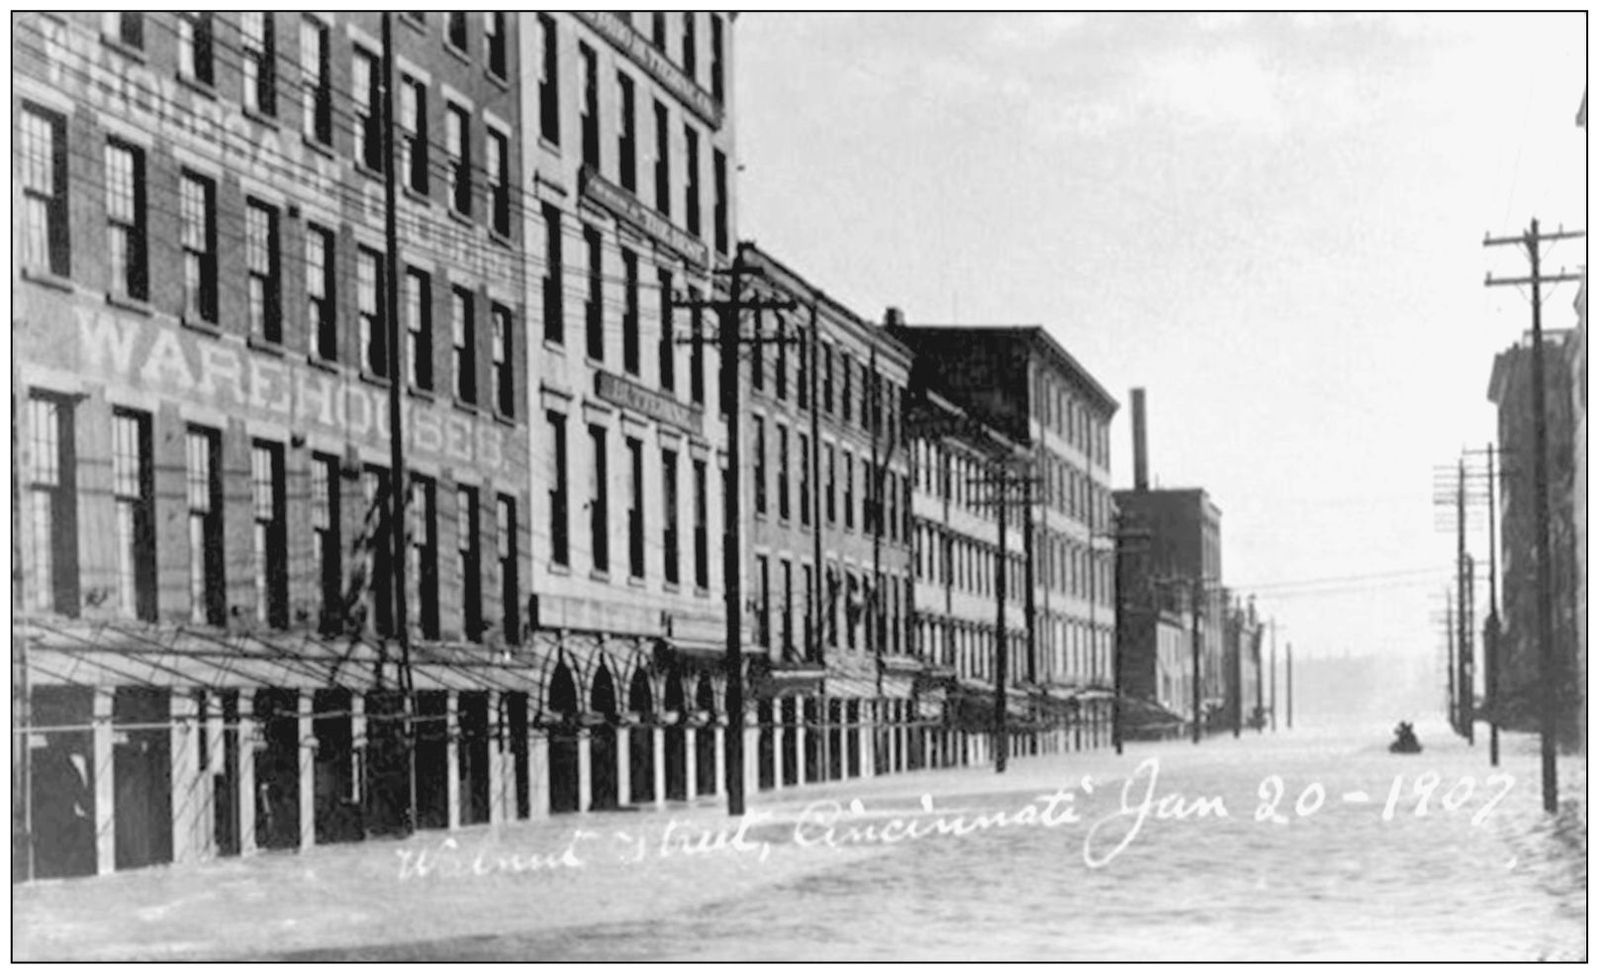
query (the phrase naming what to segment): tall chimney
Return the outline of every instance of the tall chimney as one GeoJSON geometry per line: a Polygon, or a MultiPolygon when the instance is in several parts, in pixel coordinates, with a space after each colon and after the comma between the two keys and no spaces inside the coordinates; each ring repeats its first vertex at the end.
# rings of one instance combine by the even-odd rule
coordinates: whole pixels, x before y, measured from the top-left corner
{"type": "Polygon", "coordinates": [[[884,321],[886,326],[891,326],[900,327],[905,325],[905,317],[901,308],[891,306],[886,309],[884,321]]]}
{"type": "Polygon", "coordinates": [[[1131,399],[1134,467],[1134,489],[1143,492],[1149,488],[1149,472],[1147,446],[1145,388],[1132,388],[1130,392],[1131,399]]]}

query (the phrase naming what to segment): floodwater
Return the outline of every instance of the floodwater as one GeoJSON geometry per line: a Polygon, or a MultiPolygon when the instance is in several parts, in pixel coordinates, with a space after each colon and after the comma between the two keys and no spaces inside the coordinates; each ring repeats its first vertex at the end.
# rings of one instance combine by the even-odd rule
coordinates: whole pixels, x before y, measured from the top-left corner
{"type": "Polygon", "coordinates": [[[1580,960],[1586,958],[1585,763],[1562,757],[1560,814],[1542,813],[1535,739],[1505,736],[1503,766],[1490,769],[1482,737],[1472,747],[1431,719],[1417,724],[1427,751],[1414,757],[1387,754],[1390,728],[1286,731],[1181,743],[1131,744],[1122,758],[1108,752],[1016,759],[1004,776],[982,767],[762,793],[742,831],[716,808],[570,817],[499,833],[460,832],[146,873],[142,885],[116,878],[13,889],[20,955],[378,960],[1016,960],[1580,960]],[[141,925],[116,929],[118,890],[141,901],[141,925]]]}

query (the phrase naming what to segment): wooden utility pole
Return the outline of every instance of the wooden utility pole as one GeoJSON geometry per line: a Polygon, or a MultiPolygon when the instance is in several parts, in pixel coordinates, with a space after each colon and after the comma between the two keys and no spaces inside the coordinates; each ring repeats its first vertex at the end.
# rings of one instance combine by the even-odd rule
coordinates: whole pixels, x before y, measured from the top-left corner
{"type": "Polygon", "coordinates": [[[1535,217],[1526,231],[1516,238],[1484,238],[1483,245],[1523,244],[1528,254],[1530,273],[1527,278],[1495,279],[1489,272],[1485,285],[1530,284],[1532,313],[1531,340],[1532,344],[1531,367],[1534,431],[1533,452],[1537,630],[1542,696],[1540,706],[1543,804],[1548,814],[1557,812],[1556,728],[1558,705],[1558,685],[1552,635],[1552,574],[1549,517],[1545,375],[1541,317],[1542,301],[1540,283],[1578,281],[1582,277],[1577,274],[1541,275],[1539,243],[1585,237],[1585,231],[1540,233],[1535,217]]]}
{"type": "Polygon", "coordinates": [[[1496,708],[1498,689],[1497,671],[1498,665],[1497,643],[1498,637],[1498,616],[1496,600],[1496,537],[1495,516],[1498,500],[1495,489],[1494,446],[1490,441],[1486,448],[1487,462],[1489,564],[1489,611],[1484,629],[1485,686],[1484,699],[1489,728],[1489,743],[1490,765],[1496,767],[1499,763],[1499,741],[1496,708]]]}
{"type": "Polygon", "coordinates": [[[692,309],[713,308],[718,311],[720,323],[719,344],[723,382],[719,397],[727,419],[727,475],[723,484],[725,533],[723,554],[726,624],[726,685],[725,770],[729,815],[745,814],[744,779],[744,732],[746,724],[742,645],[742,602],[740,574],[742,520],[740,516],[741,440],[738,349],[741,342],[791,341],[781,338],[739,337],[740,311],[792,310],[797,305],[794,301],[742,297],[744,277],[755,270],[746,267],[742,248],[727,271],[731,282],[727,300],[675,299],[674,306],[692,309]]]}
{"type": "Polygon", "coordinates": [[[1457,628],[1458,654],[1456,691],[1459,731],[1473,744],[1473,726],[1470,673],[1471,653],[1469,627],[1469,607],[1467,581],[1465,464],[1462,457],[1458,463],[1456,569],[1457,599],[1457,628]]]}
{"type": "Polygon", "coordinates": [[[998,549],[996,564],[995,584],[997,597],[995,719],[996,733],[996,773],[1004,773],[1007,767],[1008,751],[1008,736],[1006,728],[1007,710],[1007,675],[1009,659],[1007,644],[1006,613],[1007,537],[1008,506],[1007,491],[1008,479],[1005,464],[998,464],[995,473],[996,484],[997,538],[998,549]]]}
{"type": "Polygon", "coordinates": [[[403,698],[404,730],[403,734],[408,780],[408,794],[405,806],[407,831],[415,828],[417,796],[416,729],[413,721],[414,701],[406,577],[407,545],[406,529],[408,481],[404,458],[404,413],[402,407],[402,367],[398,269],[400,249],[398,231],[395,123],[395,77],[397,72],[392,32],[393,13],[382,12],[383,75],[385,88],[382,143],[384,157],[386,262],[385,275],[386,334],[386,359],[389,376],[390,462],[390,565],[393,600],[393,627],[399,650],[399,684],[403,698]]]}
{"type": "Polygon", "coordinates": [[[1201,637],[1200,621],[1202,597],[1202,580],[1199,572],[1192,580],[1192,703],[1193,707],[1192,726],[1192,744],[1201,743],[1201,637]]]}
{"type": "Polygon", "coordinates": [[[1278,649],[1275,620],[1271,617],[1268,623],[1270,655],[1268,727],[1272,733],[1278,730],[1278,714],[1277,694],[1278,678],[1278,649]]]}
{"type": "Polygon", "coordinates": [[[1291,730],[1293,723],[1294,701],[1293,666],[1293,653],[1291,644],[1288,640],[1286,647],[1286,729],[1291,730]]]}

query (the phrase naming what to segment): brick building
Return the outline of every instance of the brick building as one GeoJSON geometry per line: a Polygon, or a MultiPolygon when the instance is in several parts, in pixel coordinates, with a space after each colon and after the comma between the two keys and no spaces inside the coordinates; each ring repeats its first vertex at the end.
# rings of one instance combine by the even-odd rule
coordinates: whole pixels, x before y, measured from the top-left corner
{"type": "Polygon", "coordinates": [[[511,181],[521,171],[516,82],[521,73],[510,14],[420,14],[395,17],[400,253],[396,262],[400,377],[388,363],[381,14],[69,13],[16,16],[13,70],[13,453],[20,496],[14,509],[13,663],[28,733],[27,822],[13,833],[19,875],[68,875],[315,843],[385,830],[529,816],[527,754],[496,718],[525,722],[523,694],[497,676],[521,637],[529,499],[522,202],[511,181]],[[407,500],[407,602],[414,668],[401,670],[392,590],[390,395],[400,379],[407,500]],[[420,791],[410,799],[396,731],[411,711],[422,721],[414,752],[420,791]]]}

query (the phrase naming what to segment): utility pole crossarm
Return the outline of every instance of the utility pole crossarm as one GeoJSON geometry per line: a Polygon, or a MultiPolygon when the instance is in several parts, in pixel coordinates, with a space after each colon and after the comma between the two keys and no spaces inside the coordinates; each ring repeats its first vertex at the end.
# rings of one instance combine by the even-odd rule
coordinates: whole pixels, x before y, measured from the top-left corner
{"type": "Polygon", "coordinates": [[[1563,272],[1557,275],[1540,275],[1535,278],[1529,276],[1520,278],[1495,278],[1489,273],[1485,280],[1486,286],[1530,285],[1535,282],[1542,283],[1552,283],[1578,281],[1583,277],[1579,274],[1563,272]]]}

